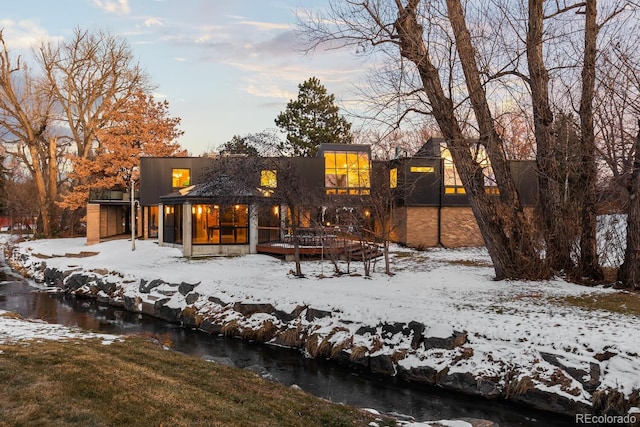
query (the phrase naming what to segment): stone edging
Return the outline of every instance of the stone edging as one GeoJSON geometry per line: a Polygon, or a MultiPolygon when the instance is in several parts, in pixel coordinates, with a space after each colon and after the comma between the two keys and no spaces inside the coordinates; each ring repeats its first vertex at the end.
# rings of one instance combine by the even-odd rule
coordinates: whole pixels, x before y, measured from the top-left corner
{"type": "Polygon", "coordinates": [[[152,316],[207,332],[299,349],[312,357],[330,359],[354,369],[385,376],[397,376],[405,381],[440,387],[450,391],[492,399],[512,401],[540,410],[570,416],[577,414],[605,414],[625,415],[631,406],[638,405],[640,401],[637,390],[630,403],[618,390],[596,390],[599,384],[599,365],[592,363],[590,373],[566,366],[552,354],[541,354],[542,359],[556,367],[564,375],[578,380],[588,392],[592,392],[592,406],[553,392],[534,387],[531,379],[510,373],[503,377],[485,378],[462,372],[451,372],[448,366],[438,370],[429,366],[403,367],[401,362],[411,351],[420,348],[456,352],[458,360],[470,357],[474,349],[468,344],[466,331],[456,331],[448,338],[425,337],[425,325],[419,322],[399,323],[387,323],[374,326],[359,326],[343,320],[337,325],[324,321],[331,319],[333,313],[306,306],[298,306],[290,313],[278,310],[271,304],[226,302],[214,297],[206,297],[197,292],[197,284],[182,283],[178,284],[167,283],[159,279],[148,282],[144,280],[137,282],[137,292],[126,292],[122,282],[113,282],[114,273],[100,269],[89,271],[74,269],[60,271],[46,267],[46,262],[35,263],[26,268],[20,260],[12,259],[13,266],[24,275],[68,293],[96,299],[101,303],[152,316]],[[176,299],[184,299],[184,307],[170,303],[176,299]]]}

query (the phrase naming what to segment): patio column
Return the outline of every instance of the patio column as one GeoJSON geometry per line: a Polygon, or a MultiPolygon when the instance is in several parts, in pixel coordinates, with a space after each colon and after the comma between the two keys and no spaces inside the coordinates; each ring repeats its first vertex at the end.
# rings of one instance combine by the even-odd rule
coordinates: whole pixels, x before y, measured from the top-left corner
{"type": "Polygon", "coordinates": [[[258,228],[258,212],[257,208],[254,204],[250,204],[249,207],[249,253],[253,254],[257,253],[258,228]]]}
{"type": "Polygon", "coordinates": [[[163,233],[164,235],[164,205],[161,203],[159,203],[158,208],[158,245],[160,246],[164,246],[163,233]]]}
{"type": "Polygon", "coordinates": [[[192,241],[192,206],[190,202],[185,202],[183,206],[183,245],[183,256],[188,257],[192,257],[192,250],[193,246],[192,241]]]}

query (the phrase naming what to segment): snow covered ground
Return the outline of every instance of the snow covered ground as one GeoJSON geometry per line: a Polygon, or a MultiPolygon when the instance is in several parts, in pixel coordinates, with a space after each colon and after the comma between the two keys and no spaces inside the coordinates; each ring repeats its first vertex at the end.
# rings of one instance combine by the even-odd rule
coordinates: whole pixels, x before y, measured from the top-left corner
{"type": "Polygon", "coordinates": [[[91,339],[95,338],[102,339],[103,344],[107,345],[119,338],[115,335],[103,334],[98,334],[54,324],[50,324],[40,320],[34,319],[22,319],[0,309],[0,344],[22,342],[32,340],[38,341],[49,340],[56,340],[60,341],[72,339],[91,339]]]}
{"type": "MultiPolygon", "coordinates": [[[[63,271],[75,269],[109,271],[106,277],[124,287],[125,294],[148,298],[163,289],[157,288],[146,296],[139,293],[140,280],[198,284],[196,289],[200,297],[194,304],[202,313],[209,308],[211,296],[226,302],[272,304],[276,309],[290,312],[300,305],[333,312],[331,316],[315,320],[315,333],[330,335],[335,342],[351,339],[353,347],[366,346],[371,355],[397,353],[399,349],[407,350],[398,365],[407,369],[426,366],[439,370],[449,367],[448,373],[470,373],[478,377],[499,378],[503,387],[508,372],[514,380],[527,378],[538,388],[586,404],[591,402],[592,390],[586,390],[583,383],[567,375],[558,385],[558,365],[549,362],[549,355],[564,366],[588,372],[597,364],[600,372],[598,389],[616,389],[628,397],[640,387],[640,317],[601,311],[589,311],[557,301],[562,297],[620,292],[612,289],[583,287],[559,280],[538,282],[494,281],[489,258],[484,249],[475,249],[415,251],[398,247],[392,248],[392,276],[385,275],[380,260],[371,278],[363,278],[361,263],[351,262],[351,274],[333,277],[333,265],[327,261],[307,261],[303,263],[304,280],[291,275],[292,264],[264,255],[199,259],[184,259],[178,249],[159,247],[155,241],[138,241],[133,252],[130,241],[116,240],[86,247],[84,239],[24,241],[16,250],[23,255],[24,266],[42,269],[43,265],[63,271]],[[424,337],[448,337],[455,331],[467,332],[467,343],[451,350],[410,348],[411,336],[403,344],[401,334],[376,346],[381,337],[375,334],[354,334],[360,327],[413,321],[425,324],[424,337]],[[82,253],[83,257],[70,257],[82,253]]],[[[167,304],[176,307],[187,307],[183,294],[176,293],[167,304]]],[[[264,316],[254,315],[246,322],[264,322],[264,316]]],[[[0,341],[5,328],[1,323],[11,321],[0,317],[0,341]]]]}

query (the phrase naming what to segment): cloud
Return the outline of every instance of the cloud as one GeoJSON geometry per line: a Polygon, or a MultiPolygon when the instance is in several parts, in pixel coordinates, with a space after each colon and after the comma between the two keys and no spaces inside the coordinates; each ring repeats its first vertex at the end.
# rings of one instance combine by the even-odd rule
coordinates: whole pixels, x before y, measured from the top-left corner
{"type": "Polygon", "coordinates": [[[28,20],[15,21],[8,19],[1,19],[0,23],[5,41],[7,45],[10,49],[26,50],[43,43],[53,42],[60,37],[50,36],[45,29],[39,26],[37,22],[28,20]]]}
{"type": "Polygon", "coordinates": [[[164,26],[163,22],[159,19],[157,18],[151,17],[144,20],[144,26],[148,27],[157,26],[164,26]]]}
{"type": "Polygon", "coordinates": [[[290,29],[291,25],[287,24],[273,23],[268,22],[252,21],[245,20],[243,21],[239,21],[237,24],[249,26],[257,28],[263,30],[275,30],[290,29]]]}
{"type": "Polygon", "coordinates": [[[97,7],[110,13],[113,13],[121,15],[128,15],[130,12],[130,8],[128,0],[94,0],[94,3],[97,7]]]}

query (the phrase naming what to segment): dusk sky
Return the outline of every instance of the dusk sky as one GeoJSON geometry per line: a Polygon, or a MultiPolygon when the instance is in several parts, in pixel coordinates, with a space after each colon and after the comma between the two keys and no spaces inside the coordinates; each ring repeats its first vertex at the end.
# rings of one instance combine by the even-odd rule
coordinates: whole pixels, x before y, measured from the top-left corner
{"type": "Polygon", "coordinates": [[[243,135],[275,128],[274,119],[290,99],[297,97],[298,84],[315,75],[342,106],[355,98],[354,86],[364,77],[366,65],[346,50],[317,51],[311,56],[302,54],[297,46],[294,31],[296,15],[309,9],[326,7],[327,0],[55,0],[23,0],[3,3],[0,25],[9,48],[14,54],[22,53],[28,60],[28,49],[44,40],[70,39],[74,29],[105,30],[126,38],[136,58],[157,86],[156,97],[167,99],[170,104],[170,115],[182,118],[181,128],[185,133],[179,143],[193,155],[200,155],[229,140],[234,135],[243,135]]]}

